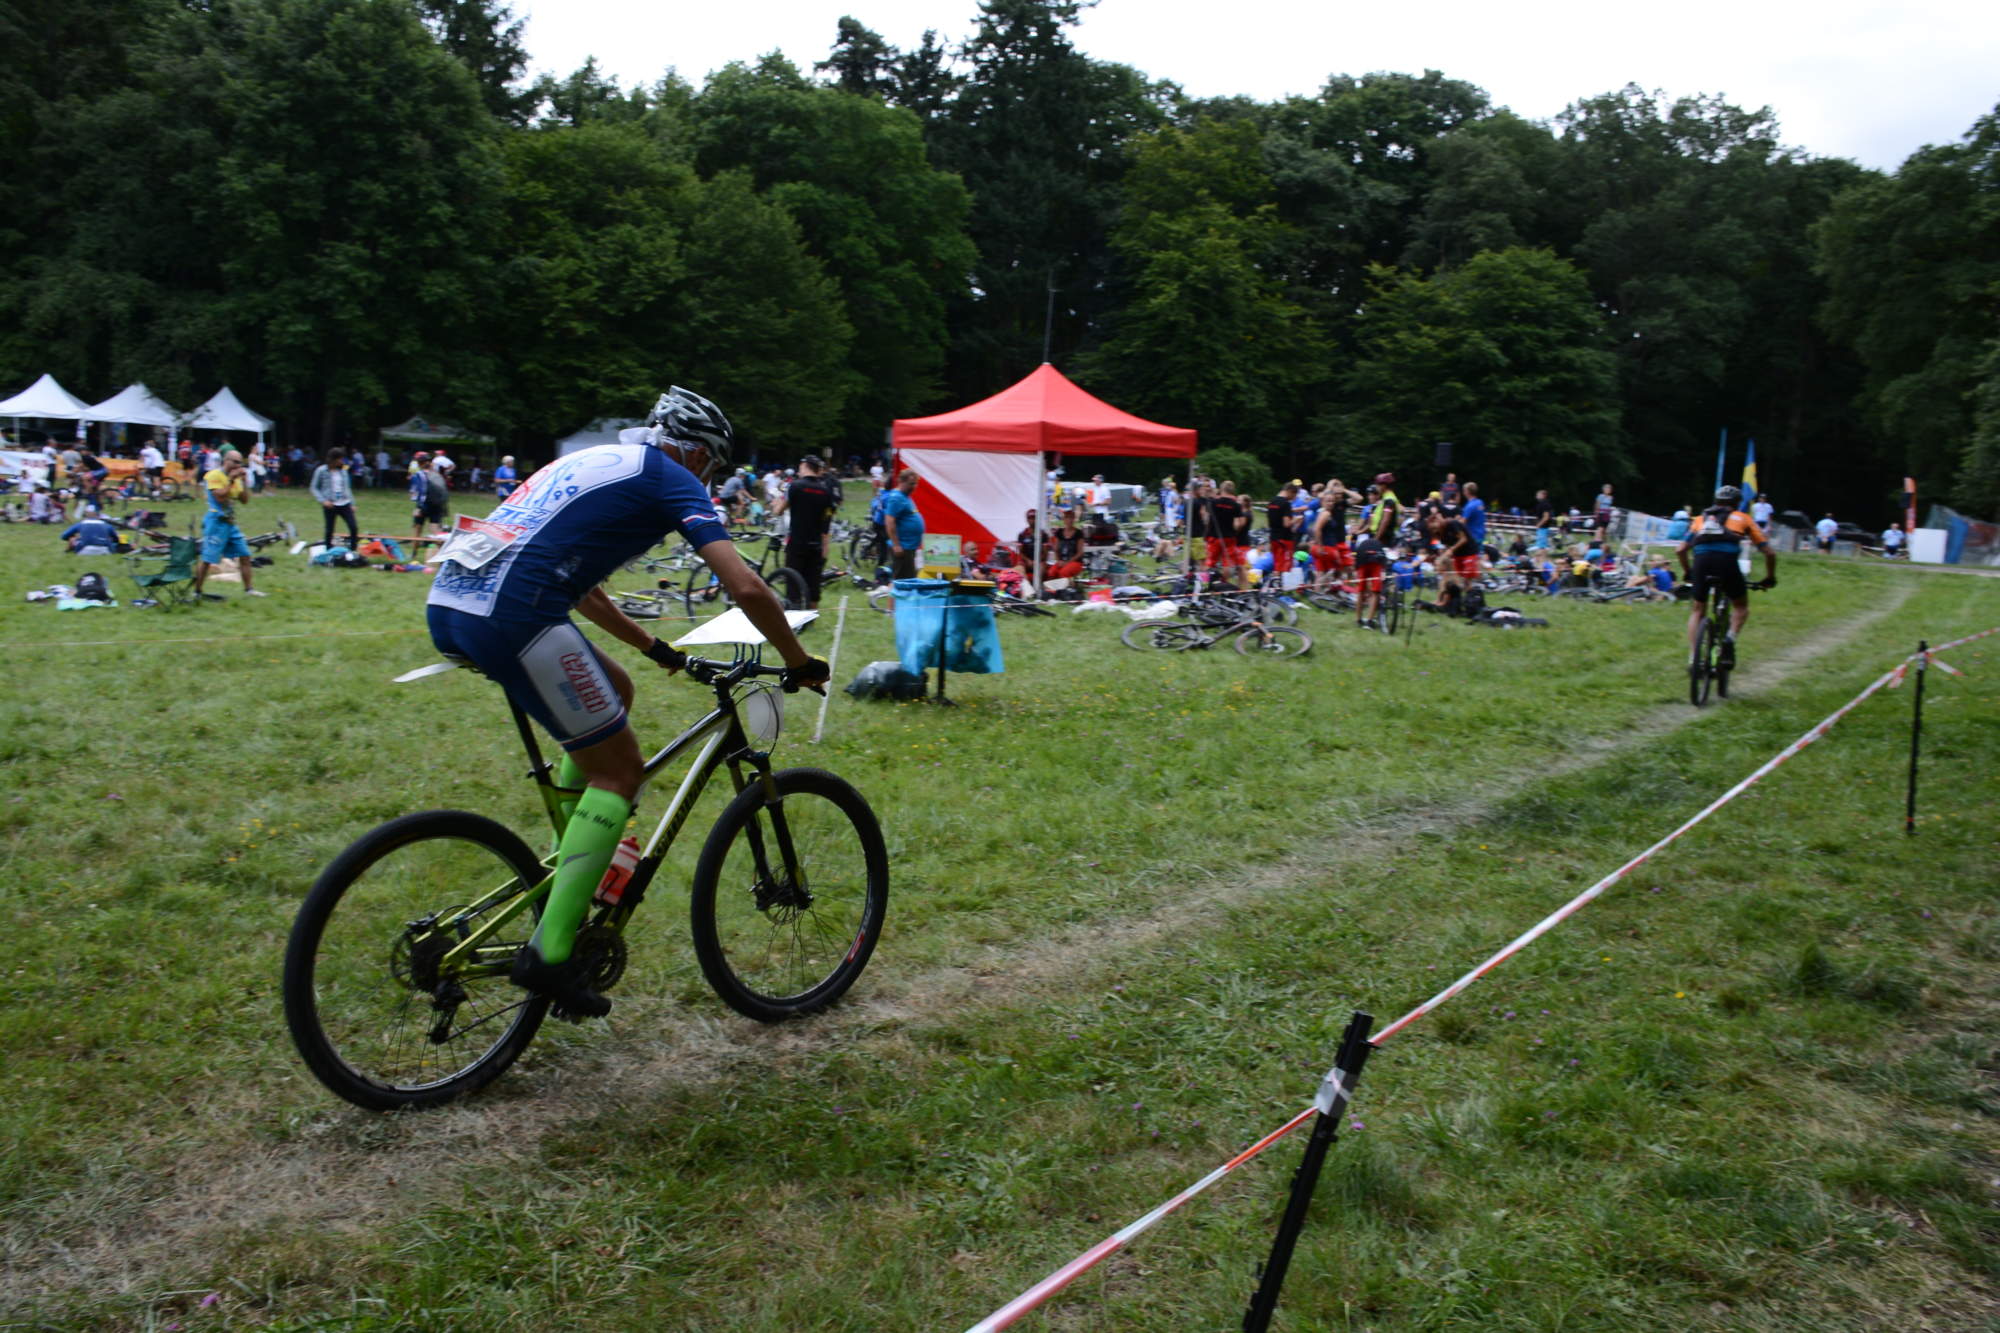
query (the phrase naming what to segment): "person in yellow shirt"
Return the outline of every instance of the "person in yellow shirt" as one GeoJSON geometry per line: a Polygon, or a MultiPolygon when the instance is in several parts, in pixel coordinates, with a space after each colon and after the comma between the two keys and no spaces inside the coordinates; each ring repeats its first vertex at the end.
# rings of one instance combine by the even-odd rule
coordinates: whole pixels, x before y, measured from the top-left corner
{"type": "Polygon", "coordinates": [[[240,451],[229,449],[221,454],[220,466],[203,475],[207,509],[204,519],[202,558],[196,569],[194,587],[197,595],[219,600],[215,595],[202,593],[202,585],[209,571],[223,559],[236,557],[246,596],[262,597],[268,595],[252,587],[252,552],[235,520],[236,506],[247,501],[246,465],[240,451]]]}

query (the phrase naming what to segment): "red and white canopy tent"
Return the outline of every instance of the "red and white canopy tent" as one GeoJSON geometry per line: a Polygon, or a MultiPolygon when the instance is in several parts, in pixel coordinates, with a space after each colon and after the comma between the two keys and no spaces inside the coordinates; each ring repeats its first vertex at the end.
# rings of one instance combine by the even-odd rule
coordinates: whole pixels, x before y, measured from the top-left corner
{"type": "Polygon", "coordinates": [[[893,421],[892,436],[900,467],[914,468],[922,479],[913,497],[930,528],[953,533],[990,551],[991,544],[1006,539],[1030,509],[1035,511],[1038,531],[1042,524],[1041,501],[1048,454],[1193,458],[1197,451],[1197,431],[1149,422],[1095,398],[1045,362],[1027,377],[991,397],[949,413],[893,421]]]}

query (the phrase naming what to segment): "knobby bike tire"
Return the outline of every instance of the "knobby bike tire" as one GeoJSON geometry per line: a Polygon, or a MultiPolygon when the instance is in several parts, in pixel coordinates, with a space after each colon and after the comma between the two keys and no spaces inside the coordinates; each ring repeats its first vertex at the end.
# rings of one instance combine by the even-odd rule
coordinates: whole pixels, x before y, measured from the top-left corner
{"type": "Polygon", "coordinates": [[[1138,650],[1151,650],[1161,647],[1159,643],[1155,642],[1154,631],[1170,624],[1181,623],[1162,620],[1138,620],[1128,624],[1120,631],[1120,638],[1126,647],[1138,650]]]}
{"type": "MultiPolygon", "coordinates": [[[[511,880],[532,887],[547,871],[520,837],[491,819],[464,811],[436,810],[407,815],[380,825],[350,844],[320,873],[295,917],[283,964],[283,1001],[290,1034],[306,1066],[332,1093],[370,1111],[432,1106],[466,1095],[493,1081],[517,1059],[539,1029],[549,1004],[514,987],[502,972],[458,977],[456,1003],[441,1005],[445,994],[423,987],[422,940],[413,938],[413,922],[464,906],[511,880]]],[[[490,950],[496,958],[525,942],[537,913],[521,915],[501,930],[490,950]]]]}
{"type": "Polygon", "coordinates": [[[690,923],[697,959],[711,987],[732,1009],[758,1021],[773,1022],[822,1010],[842,996],[862,973],[879,938],[888,900],[888,860],[879,824],[864,797],[843,779],[821,769],[791,768],[772,775],[803,883],[786,877],[771,809],[761,778],[756,778],[727,805],[704,843],[691,883],[690,923]]]}
{"type": "Polygon", "coordinates": [[[1690,702],[1697,707],[1705,705],[1710,694],[1714,677],[1714,666],[1718,640],[1714,627],[1715,617],[1711,614],[1706,614],[1699,638],[1695,660],[1689,671],[1689,684],[1690,702]]]}
{"type": "Polygon", "coordinates": [[[1378,612],[1383,631],[1387,635],[1393,638],[1397,632],[1404,614],[1403,595],[1400,591],[1392,593],[1385,591],[1382,595],[1382,604],[1378,612]]]}
{"type": "Polygon", "coordinates": [[[718,610],[729,603],[719,581],[704,562],[689,570],[682,587],[682,600],[690,618],[696,617],[702,609],[718,610]]]}
{"type": "Polygon", "coordinates": [[[1351,613],[1354,609],[1354,602],[1352,598],[1338,593],[1319,591],[1303,591],[1302,596],[1307,602],[1318,609],[1333,614],[1342,614],[1351,613]]]}
{"type": "Polygon", "coordinates": [[[1721,699],[1729,698],[1730,675],[1734,667],[1725,660],[1726,644],[1726,631],[1718,627],[1716,631],[1716,641],[1713,672],[1716,696],[1721,699]]]}
{"type": "Polygon", "coordinates": [[[1311,650],[1312,640],[1304,631],[1284,626],[1269,626],[1260,631],[1255,628],[1247,629],[1236,637],[1235,646],[1237,653],[1248,656],[1273,657],[1301,657],[1311,650]]]}
{"type": "Polygon", "coordinates": [[[797,571],[788,567],[779,567],[764,575],[765,581],[775,590],[786,609],[803,609],[808,599],[808,591],[804,576],[797,571]]]}

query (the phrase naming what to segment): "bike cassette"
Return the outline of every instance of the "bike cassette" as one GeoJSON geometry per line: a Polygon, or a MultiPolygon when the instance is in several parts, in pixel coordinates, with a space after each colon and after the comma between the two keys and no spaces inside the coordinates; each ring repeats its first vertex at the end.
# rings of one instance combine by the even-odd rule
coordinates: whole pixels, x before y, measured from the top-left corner
{"type": "Polygon", "coordinates": [[[621,932],[604,925],[586,925],[578,931],[572,949],[573,955],[587,961],[589,987],[600,993],[608,992],[621,978],[626,968],[627,948],[621,932]]]}

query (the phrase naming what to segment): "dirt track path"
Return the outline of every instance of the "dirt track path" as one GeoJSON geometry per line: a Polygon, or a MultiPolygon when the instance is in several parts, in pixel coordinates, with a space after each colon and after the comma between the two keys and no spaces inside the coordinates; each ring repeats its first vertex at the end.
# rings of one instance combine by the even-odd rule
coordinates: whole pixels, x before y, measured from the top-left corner
{"type": "MultiPolygon", "coordinates": [[[[759,1076],[835,1046],[865,1044],[908,1022],[1035,1001],[1073,987],[1079,974],[1165,939],[1192,918],[1248,903],[1301,878],[1335,876],[1345,867],[1378,862],[1416,832],[1452,830],[1486,813],[1503,793],[1490,785],[1453,802],[1432,804],[1348,826],[1337,840],[1237,875],[1213,877],[1179,887],[1170,909],[1073,927],[1045,940],[989,946],[963,962],[904,977],[871,973],[862,996],[811,1024],[769,1028],[639,996],[625,997],[619,1031],[589,1052],[510,1076],[470,1104],[418,1115],[383,1117],[330,1108],[283,1142],[259,1147],[267,1134],[244,1127],[260,1113],[249,1103],[222,1105],[190,1127],[173,1166],[156,1173],[132,1172],[75,1198],[59,1218],[44,1209],[0,1227],[0,1319],[65,1290],[130,1291],[197,1280],[227,1247],[268,1226],[356,1232],[378,1228],[431,1194],[456,1190],[460,1171],[530,1162],[543,1135],[615,1103],[726,1077],[759,1076]],[[85,1247],[50,1243],[49,1230],[69,1219],[91,1240],[85,1247]]],[[[1861,636],[1901,607],[1915,587],[1899,581],[1868,608],[1782,653],[1751,661],[1738,676],[1747,691],[1769,691],[1861,636]]],[[[1706,716],[1680,702],[1643,711],[1614,736],[1596,738],[1574,749],[1544,777],[1557,777],[1600,764],[1706,716]]]]}

